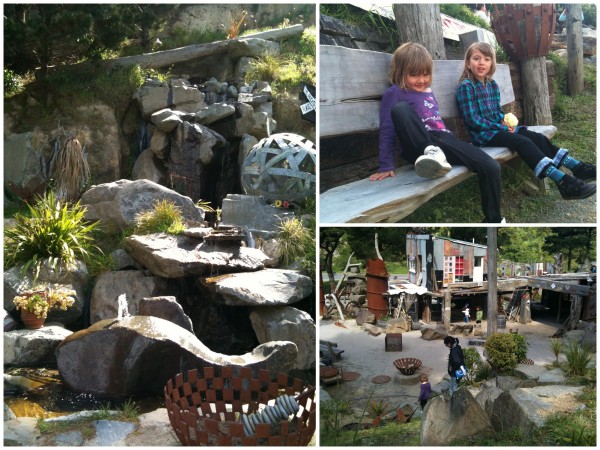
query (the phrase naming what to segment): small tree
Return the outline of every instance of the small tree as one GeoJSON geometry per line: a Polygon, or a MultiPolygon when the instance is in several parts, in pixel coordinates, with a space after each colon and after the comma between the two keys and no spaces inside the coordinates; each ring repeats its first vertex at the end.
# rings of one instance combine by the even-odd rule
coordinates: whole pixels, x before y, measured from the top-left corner
{"type": "Polygon", "coordinates": [[[526,358],[527,352],[527,344],[524,336],[517,334],[496,333],[489,336],[485,343],[485,349],[487,353],[487,357],[490,364],[497,370],[501,372],[511,371],[522,361],[526,358]]]}

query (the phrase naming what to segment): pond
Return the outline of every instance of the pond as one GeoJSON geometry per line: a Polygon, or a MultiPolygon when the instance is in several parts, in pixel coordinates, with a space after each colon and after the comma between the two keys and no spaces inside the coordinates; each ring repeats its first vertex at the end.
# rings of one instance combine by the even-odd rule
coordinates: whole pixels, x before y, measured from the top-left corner
{"type": "Polygon", "coordinates": [[[116,409],[122,408],[127,401],[133,401],[141,414],[164,407],[164,395],[160,394],[140,395],[129,398],[109,398],[87,393],[75,392],[71,390],[61,381],[58,370],[51,368],[43,368],[13,368],[5,371],[4,394],[4,401],[17,417],[49,418],[66,415],[81,411],[116,409]],[[24,384],[30,385],[28,389],[20,386],[24,384]]]}

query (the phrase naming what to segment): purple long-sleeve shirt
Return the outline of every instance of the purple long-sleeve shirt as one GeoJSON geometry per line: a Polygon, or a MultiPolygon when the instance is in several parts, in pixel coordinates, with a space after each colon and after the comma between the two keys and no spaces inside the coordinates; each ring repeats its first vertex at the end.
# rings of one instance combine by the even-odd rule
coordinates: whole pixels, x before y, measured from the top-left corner
{"type": "Polygon", "coordinates": [[[431,386],[429,382],[425,382],[427,383],[420,383],[420,393],[418,399],[418,401],[428,400],[431,394],[431,386]]]}
{"type": "Polygon", "coordinates": [[[409,103],[421,119],[424,125],[427,130],[448,131],[439,113],[439,105],[432,92],[418,92],[405,90],[396,85],[391,85],[384,93],[382,99],[380,113],[379,154],[379,172],[394,171],[394,153],[396,145],[397,137],[391,116],[391,110],[398,102],[403,101],[409,103]]]}

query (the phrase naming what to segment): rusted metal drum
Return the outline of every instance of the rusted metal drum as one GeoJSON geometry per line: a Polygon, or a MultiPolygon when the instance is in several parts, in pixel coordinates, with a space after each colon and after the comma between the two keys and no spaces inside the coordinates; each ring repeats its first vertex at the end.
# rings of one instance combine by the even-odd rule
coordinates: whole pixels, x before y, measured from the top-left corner
{"type": "Polygon", "coordinates": [[[555,29],[556,19],[553,4],[504,4],[500,10],[497,4],[492,17],[492,28],[499,43],[513,61],[519,61],[528,58],[547,55],[550,51],[555,29]]]}
{"type": "Polygon", "coordinates": [[[387,315],[388,311],[388,305],[383,295],[388,289],[388,282],[389,274],[386,269],[384,261],[380,259],[368,259],[367,262],[366,274],[367,280],[367,309],[376,316],[376,320],[383,316],[387,315]]]}
{"type": "Polygon", "coordinates": [[[168,381],[164,389],[165,400],[170,422],[182,445],[192,446],[307,446],[314,434],[316,427],[316,404],[314,400],[315,389],[298,378],[292,378],[282,373],[273,376],[269,370],[260,370],[257,377],[253,377],[251,368],[219,367],[206,367],[199,369],[192,369],[185,374],[178,374],[168,381]],[[265,423],[256,422],[252,426],[252,436],[246,433],[243,419],[269,407],[273,408],[274,400],[282,396],[294,396],[298,409],[286,419],[272,419],[265,423]]]}

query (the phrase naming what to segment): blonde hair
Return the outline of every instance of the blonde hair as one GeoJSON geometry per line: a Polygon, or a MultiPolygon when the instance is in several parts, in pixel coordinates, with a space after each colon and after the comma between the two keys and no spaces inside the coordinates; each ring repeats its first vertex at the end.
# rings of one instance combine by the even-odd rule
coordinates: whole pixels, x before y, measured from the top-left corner
{"type": "Polygon", "coordinates": [[[423,373],[422,373],[419,378],[421,382],[426,382],[428,381],[428,377],[427,374],[423,373]]]}
{"type": "Polygon", "coordinates": [[[485,57],[490,57],[492,61],[490,69],[485,78],[485,82],[491,81],[496,70],[496,53],[493,47],[489,43],[483,42],[475,42],[469,46],[465,55],[462,75],[459,80],[459,83],[466,79],[468,79],[474,82],[477,80],[469,68],[469,61],[474,51],[480,51],[485,57]]]}
{"type": "Polygon", "coordinates": [[[416,43],[409,42],[403,44],[396,49],[392,57],[390,68],[388,74],[388,79],[391,84],[395,84],[404,89],[406,89],[405,81],[407,76],[411,76],[424,74],[430,77],[429,84],[431,86],[431,77],[433,69],[433,63],[431,55],[425,47],[416,43]]]}

